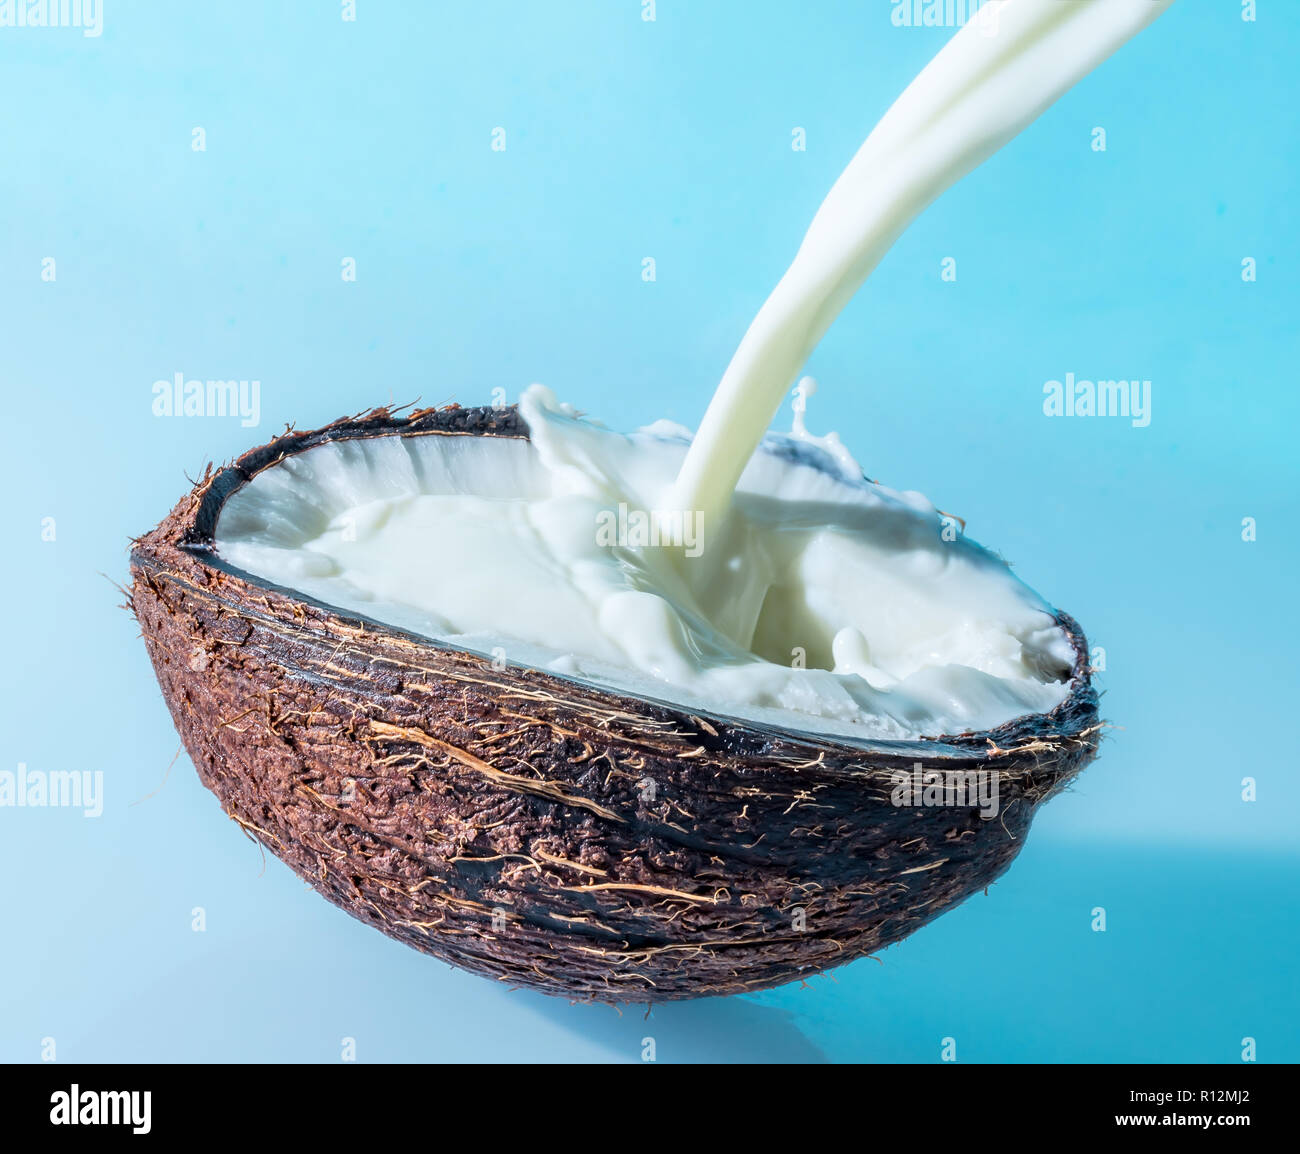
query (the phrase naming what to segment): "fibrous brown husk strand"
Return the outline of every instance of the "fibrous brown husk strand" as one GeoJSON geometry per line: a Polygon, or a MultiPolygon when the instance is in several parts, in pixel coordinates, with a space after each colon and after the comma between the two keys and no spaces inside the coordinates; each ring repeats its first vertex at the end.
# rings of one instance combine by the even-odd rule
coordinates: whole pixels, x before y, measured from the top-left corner
{"type": "Polygon", "coordinates": [[[233,570],[216,555],[211,542],[222,502],[261,469],[328,440],[382,436],[526,436],[515,410],[451,408],[399,416],[383,409],[309,433],[290,432],[201,480],[158,528],[134,543],[131,600],[164,696],[200,778],[243,829],[341,908],[415,948],[501,981],[587,1001],[655,1001],[762,989],[849,962],[903,937],[998,878],[1018,852],[1036,807],[1071,779],[1094,754],[1100,730],[1082,633],[1062,615],[1077,654],[1071,693],[1058,709],[981,734],[859,747],[715,717],[706,718],[459,651],[326,607],[233,570]],[[894,773],[923,768],[997,774],[1000,806],[990,819],[973,807],[894,805],[894,773]]]}

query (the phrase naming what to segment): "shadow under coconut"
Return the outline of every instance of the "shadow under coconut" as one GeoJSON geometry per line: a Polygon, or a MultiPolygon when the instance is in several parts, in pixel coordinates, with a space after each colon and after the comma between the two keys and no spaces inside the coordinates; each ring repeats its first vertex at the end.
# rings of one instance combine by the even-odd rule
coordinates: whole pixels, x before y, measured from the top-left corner
{"type": "Polygon", "coordinates": [[[755,1062],[824,1063],[829,1061],[820,1048],[803,1035],[790,1011],[758,1003],[739,996],[664,1003],[648,1009],[643,1003],[617,1007],[599,1004],[569,1004],[553,997],[536,998],[534,1007],[548,1022],[607,1047],[613,1060],[673,1062],[737,1063],[755,1062]]]}

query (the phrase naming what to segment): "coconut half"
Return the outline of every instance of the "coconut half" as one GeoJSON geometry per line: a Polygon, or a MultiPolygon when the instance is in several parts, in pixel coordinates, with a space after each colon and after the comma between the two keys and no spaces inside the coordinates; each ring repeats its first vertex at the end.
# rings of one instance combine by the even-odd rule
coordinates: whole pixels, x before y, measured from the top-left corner
{"type": "MultiPolygon", "coordinates": [[[[337,607],[307,565],[294,589],[238,566],[218,548],[257,477],[309,475],[312,450],[384,438],[529,438],[517,410],[451,408],[400,415],[382,409],[311,432],[290,432],[207,475],[131,553],[132,601],[163,693],[196,770],[232,818],[331,901],[390,935],[466,969],[573,999],[614,1002],[667,1000],[766,988],[846,963],[905,936],[1000,876],[1018,852],[1037,806],[1067,783],[1094,755],[1100,729],[1083,634],[1068,615],[1052,614],[1061,682],[1055,705],[978,731],[887,740],[773,711],[706,709],[688,696],[628,678],[620,684],[565,673],[501,657],[438,637],[389,605],[337,607]]],[[[483,475],[496,496],[507,496],[519,478],[506,468],[483,475]]],[[[459,565],[453,542],[441,562],[459,565]]]]}

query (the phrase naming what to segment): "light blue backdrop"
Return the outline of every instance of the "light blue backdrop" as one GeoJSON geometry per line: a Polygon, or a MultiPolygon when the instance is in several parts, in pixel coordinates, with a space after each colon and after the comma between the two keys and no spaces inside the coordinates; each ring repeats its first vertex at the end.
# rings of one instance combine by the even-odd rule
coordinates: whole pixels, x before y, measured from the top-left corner
{"type": "Polygon", "coordinates": [[[1299,947],[1295,706],[1297,184],[1299,5],[1260,0],[1258,22],[1242,22],[1238,0],[1179,0],[1172,11],[922,217],[886,260],[814,355],[813,429],[839,429],[873,477],[928,494],[1080,621],[1106,653],[1104,712],[1116,724],[1099,763],[1042,813],[1026,850],[1003,882],[901,945],[802,988],[620,1015],[497,988],[392,943],[331,908],[239,834],[181,757],[160,789],[178,742],[122,596],[128,538],[155,525],[200,471],[294,423],[305,428],[388,400],[481,403],[537,380],[617,428],[667,416],[693,425],[747,322],[787,263],[822,196],[880,114],[951,32],[894,26],[891,0],[661,0],[648,23],[639,0],[425,3],[359,0],[351,23],[337,2],[189,4],[108,2],[98,38],[73,29],[0,28],[0,378],[4,399],[4,637],[0,769],[103,771],[105,813],[0,808],[0,1059],[35,1060],[50,1037],[60,1059],[337,1059],[346,1035],[362,1060],[640,1059],[642,1037],[655,1036],[659,1058],[938,1060],[943,1037],[956,1038],[959,1060],[1237,1060],[1248,1036],[1263,1060],[1300,1059],[1294,955],[1299,947]],[[1152,381],[1152,423],[1044,417],[1042,384],[1065,374],[1152,381]],[[261,421],[155,418],[152,385],[176,375],[261,381],[261,421]]]}

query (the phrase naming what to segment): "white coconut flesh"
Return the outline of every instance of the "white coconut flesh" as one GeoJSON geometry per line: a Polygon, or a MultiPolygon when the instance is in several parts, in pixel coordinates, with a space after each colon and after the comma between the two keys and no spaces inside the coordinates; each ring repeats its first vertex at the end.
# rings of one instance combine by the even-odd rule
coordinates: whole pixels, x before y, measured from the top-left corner
{"type": "Polygon", "coordinates": [[[218,555],[239,570],[330,606],[511,665],[530,666],[641,698],[789,729],[872,740],[905,739],[984,730],[1058,705],[1068,692],[1074,650],[1049,606],[992,554],[965,538],[922,495],[871,484],[834,438],[770,434],[748,464],[722,525],[662,507],[689,444],[689,433],[663,422],[626,436],[581,419],[536,385],[520,401],[531,440],[480,435],[392,435],[324,442],[262,471],[226,501],[214,535],[218,555]]]}

